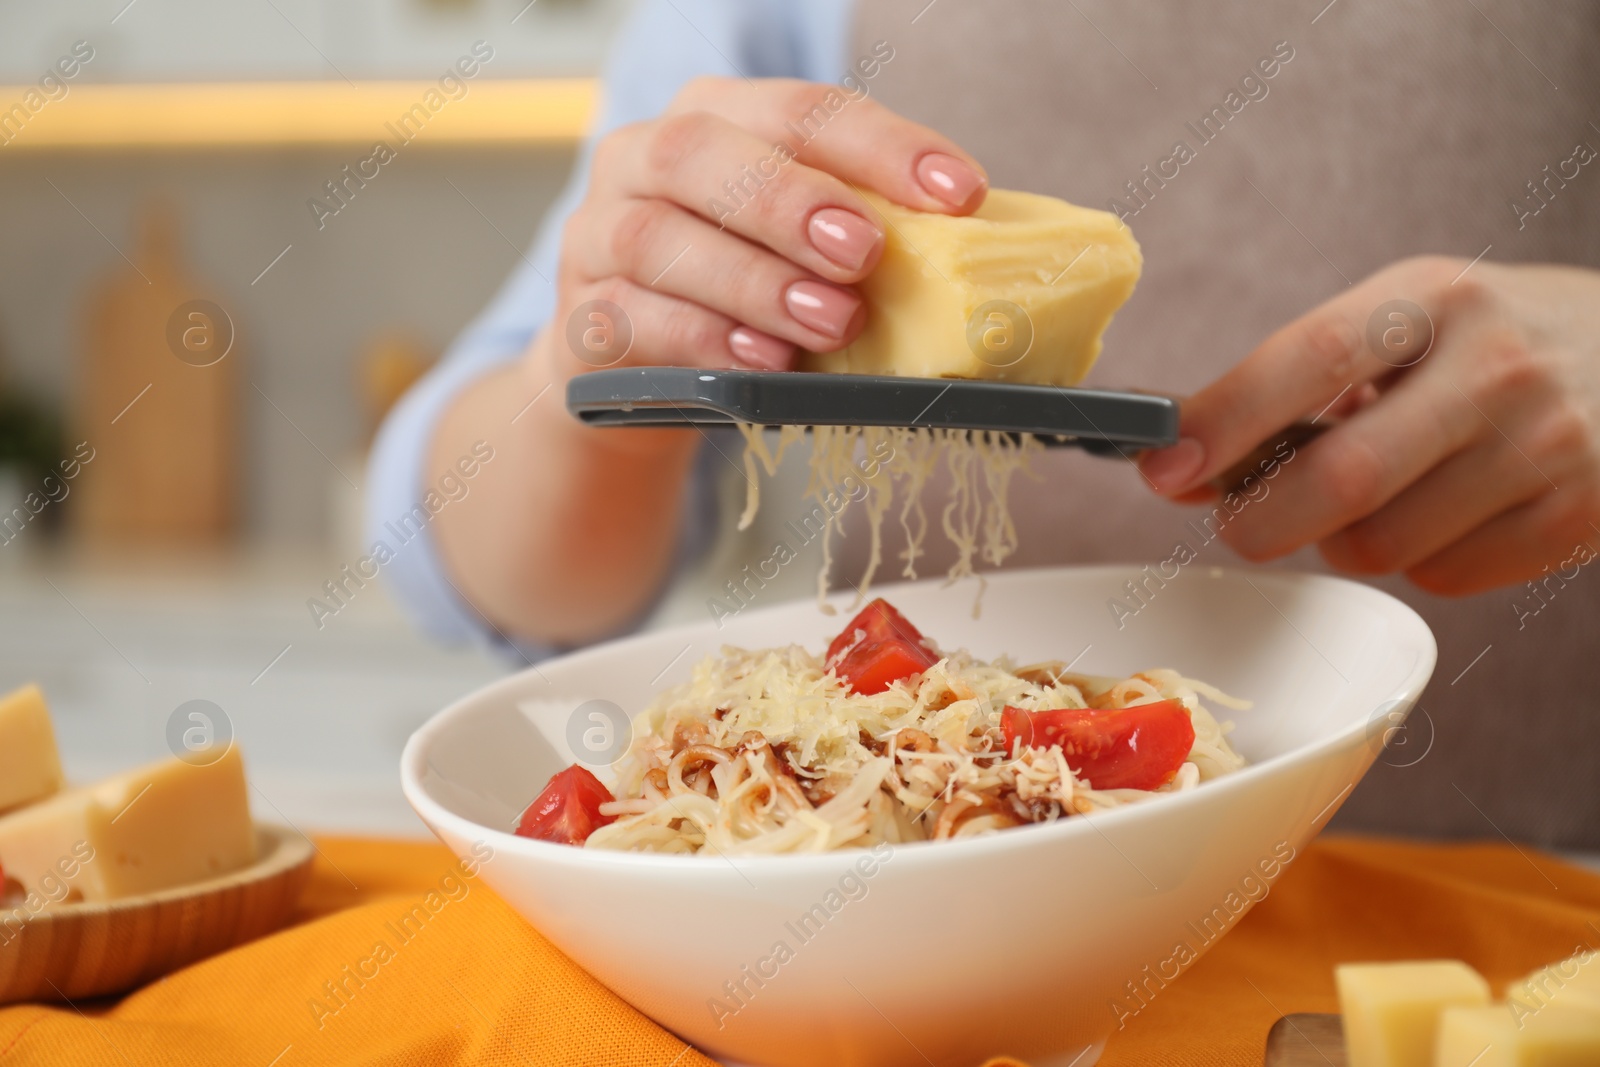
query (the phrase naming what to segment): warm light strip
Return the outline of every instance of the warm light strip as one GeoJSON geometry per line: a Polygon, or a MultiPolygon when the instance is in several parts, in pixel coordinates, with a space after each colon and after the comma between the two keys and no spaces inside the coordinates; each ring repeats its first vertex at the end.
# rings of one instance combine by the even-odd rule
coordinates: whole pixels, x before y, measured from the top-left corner
{"type": "Polygon", "coordinates": [[[311,82],[72,85],[66,98],[47,102],[21,121],[13,105],[42,100],[33,86],[0,86],[0,161],[13,152],[52,149],[174,149],[251,148],[337,144],[366,147],[379,140],[397,142],[390,127],[417,105],[435,104],[436,109],[406,129],[418,144],[568,145],[585,134],[596,106],[599,85],[591,78],[498,80],[480,78],[466,83],[466,95],[456,99],[426,94],[438,90],[437,82],[311,82]]]}

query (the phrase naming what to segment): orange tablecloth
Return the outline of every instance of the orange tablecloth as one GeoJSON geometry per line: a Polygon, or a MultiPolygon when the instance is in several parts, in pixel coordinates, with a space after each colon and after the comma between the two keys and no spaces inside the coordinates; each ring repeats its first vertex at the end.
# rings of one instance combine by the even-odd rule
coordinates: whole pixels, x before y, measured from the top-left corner
{"type": "MultiPolygon", "coordinates": [[[[58,1007],[18,1006],[0,1010],[0,1067],[73,1064],[288,1067],[305,1065],[705,1067],[713,1062],[640,1015],[561,955],[480,883],[445,881],[457,868],[442,846],[324,838],[299,926],[184,970],[114,1003],[58,1007]],[[398,921],[419,901],[431,910],[426,925],[397,938],[398,921]],[[347,992],[336,999],[323,983],[342,983],[347,992]],[[374,954],[379,941],[391,947],[386,960],[374,954]],[[359,986],[345,967],[370,975],[359,986]]],[[[1235,930],[1115,1035],[1101,1063],[1107,1067],[1213,1067],[1260,1064],[1267,1028],[1283,1013],[1335,1009],[1331,967],[1340,960],[1448,956],[1464,958],[1499,984],[1584,946],[1600,946],[1600,877],[1538,853],[1498,844],[1448,846],[1332,837],[1310,846],[1235,930]]]]}

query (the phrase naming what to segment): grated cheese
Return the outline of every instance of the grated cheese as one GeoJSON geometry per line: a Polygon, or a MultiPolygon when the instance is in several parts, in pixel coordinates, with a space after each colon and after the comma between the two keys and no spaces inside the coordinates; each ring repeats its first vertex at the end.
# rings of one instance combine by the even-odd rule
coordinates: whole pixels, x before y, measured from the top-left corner
{"type": "MultiPolygon", "coordinates": [[[[859,479],[868,490],[861,502],[866,511],[871,540],[867,568],[858,587],[857,605],[865,599],[882,561],[882,526],[897,496],[901,503],[898,517],[906,538],[901,576],[915,580],[928,524],[922,495],[929,479],[943,461],[950,476],[950,489],[940,516],[940,528],[958,554],[947,574],[949,582],[976,576],[975,561],[997,567],[1017,549],[1018,539],[1008,502],[1009,487],[1017,472],[1031,475],[1030,460],[1043,446],[1032,436],[979,431],[897,427],[819,426],[811,428],[812,448],[806,498],[820,504],[831,517],[822,532],[822,564],[818,577],[818,600],[823,612],[834,614],[827,604],[834,532],[842,532],[844,515],[853,501],[846,479],[859,479]],[[855,461],[861,444],[871,456],[882,457],[870,472],[855,461]]],[[[743,462],[749,489],[738,529],[748,529],[759,511],[761,470],[772,477],[788,447],[805,436],[806,427],[782,426],[775,451],[768,447],[763,427],[739,424],[745,439],[743,462]]]]}

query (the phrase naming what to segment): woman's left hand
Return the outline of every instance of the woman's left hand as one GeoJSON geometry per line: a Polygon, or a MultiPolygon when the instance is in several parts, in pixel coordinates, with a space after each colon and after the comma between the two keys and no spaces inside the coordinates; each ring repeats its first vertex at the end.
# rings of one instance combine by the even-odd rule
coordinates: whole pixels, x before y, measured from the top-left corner
{"type": "Polygon", "coordinates": [[[1274,334],[1231,371],[1184,403],[1180,443],[1141,457],[1142,471],[1159,492],[1185,502],[1210,498],[1204,484],[1298,419],[1317,417],[1333,427],[1274,468],[1266,490],[1236,497],[1221,536],[1247,560],[1271,560],[1315,542],[1333,567],[1360,575],[1402,572],[1427,591],[1464,596],[1592,560],[1600,543],[1600,272],[1564,266],[1499,264],[1424,256],[1391,265],[1274,334]]]}

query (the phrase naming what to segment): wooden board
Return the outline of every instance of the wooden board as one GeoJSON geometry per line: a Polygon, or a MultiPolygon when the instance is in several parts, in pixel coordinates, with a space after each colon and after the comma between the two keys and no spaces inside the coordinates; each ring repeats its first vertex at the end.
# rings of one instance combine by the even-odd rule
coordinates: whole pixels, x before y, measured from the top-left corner
{"type": "Polygon", "coordinates": [[[165,547],[201,546],[225,541],[233,531],[237,497],[241,352],[234,320],[222,300],[193,278],[182,258],[176,212],[168,205],[153,203],[145,208],[140,238],[127,263],[119,262],[87,301],[85,345],[72,436],[94,452],[74,486],[71,514],[79,534],[96,546],[155,545],[165,547]]]}
{"type": "Polygon", "coordinates": [[[204,958],[279,929],[291,918],[310,873],[314,850],[310,841],[291,829],[258,824],[258,862],[251,867],[205,883],[111,903],[58,905],[31,916],[24,911],[0,910],[0,1005],[17,1002],[74,1000],[128,991],[204,958]]]}
{"type": "Polygon", "coordinates": [[[1347,1063],[1340,1016],[1335,1014],[1297,1013],[1281,1017],[1268,1034],[1264,1067],[1346,1067],[1347,1063]]]}

